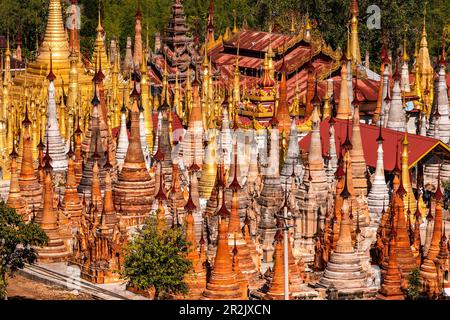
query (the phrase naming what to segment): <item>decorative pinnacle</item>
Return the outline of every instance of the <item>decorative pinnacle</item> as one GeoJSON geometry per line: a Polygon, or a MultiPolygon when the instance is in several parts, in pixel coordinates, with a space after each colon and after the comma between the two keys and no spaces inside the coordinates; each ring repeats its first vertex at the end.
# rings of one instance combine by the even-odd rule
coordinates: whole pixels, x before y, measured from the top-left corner
{"type": "Polygon", "coordinates": [[[225,191],[223,188],[222,193],[222,203],[221,207],[218,211],[217,213],[220,217],[225,218],[227,218],[228,217],[230,213],[226,207],[225,202],[225,191]]]}
{"type": "Polygon", "coordinates": [[[53,169],[51,165],[52,158],[51,157],[49,153],[49,141],[48,130],[47,133],[46,153],[43,159],[45,161],[44,168],[45,171],[49,172],[53,169]]]}
{"type": "Polygon", "coordinates": [[[347,199],[351,196],[348,189],[348,163],[346,162],[345,178],[344,187],[340,195],[343,199],[347,199]]]}
{"type": "Polygon", "coordinates": [[[382,127],[381,125],[382,121],[382,117],[380,117],[379,135],[378,136],[376,140],[379,143],[383,143],[384,139],[382,135],[382,127]]]}
{"type": "Polygon", "coordinates": [[[26,127],[30,126],[32,122],[31,121],[29,118],[28,109],[26,104],[25,107],[25,116],[23,122],[22,120],[22,124],[25,128],[26,127]]]}
{"type": "Polygon", "coordinates": [[[159,188],[158,192],[155,197],[155,199],[160,200],[158,201],[163,201],[167,200],[167,197],[165,193],[164,192],[163,179],[164,179],[162,171],[162,164],[160,167],[160,172],[159,177],[160,175],[159,182],[159,188]]]}
{"type": "Polygon", "coordinates": [[[52,62],[52,51],[50,47],[50,70],[48,76],[47,74],[47,79],[51,82],[55,80],[56,78],[55,74],[53,73],[52,62]]]}
{"type": "Polygon", "coordinates": [[[192,196],[192,189],[191,180],[189,183],[189,194],[187,202],[185,206],[185,210],[188,212],[192,212],[191,213],[197,209],[197,207],[193,201],[192,196]]]}

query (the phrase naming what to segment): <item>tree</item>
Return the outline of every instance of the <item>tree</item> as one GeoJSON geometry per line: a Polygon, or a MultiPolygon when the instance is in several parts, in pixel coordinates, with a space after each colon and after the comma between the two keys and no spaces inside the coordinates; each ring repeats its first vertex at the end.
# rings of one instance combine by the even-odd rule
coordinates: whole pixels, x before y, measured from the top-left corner
{"type": "Polygon", "coordinates": [[[408,287],[406,292],[407,296],[407,298],[411,300],[415,300],[419,297],[420,291],[420,272],[418,268],[417,267],[413,269],[412,269],[408,276],[408,287]]]}
{"type": "MultiPolygon", "coordinates": [[[[314,22],[328,44],[335,48],[340,47],[345,49],[347,27],[350,17],[350,9],[351,0],[306,0],[302,1],[284,0],[240,0],[222,1],[214,0],[214,23],[216,36],[223,34],[227,27],[233,28],[233,11],[235,11],[238,27],[242,26],[244,19],[252,29],[268,31],[269,23],[276,32],[289,32],[292,16],[297,26],[302,24],[307,14],[314,22]]],[[[380,63],[381,30],[369,30],[366,24],[369,14],[365,12],[370,5],[377,5],[381,11],[381,23],[388,46],[395,55],[402,42],[405,31],[408,39],[408,53],[412,56],[416,40],[420,42],[425,1],[411,0],[359,0],[359,33],[361,52],[363,58],[366,50],[370,52],[370,59],[376,66],[380,63]]],[[[9,28],[12,40],[16,38],[19,32],[22,36],[24,55],[29,58],[29,52],[35,52],[36,40],[44,35],[49,0],[9,0],[0,2],[0,34],[4,35],[9,28]]],[[[101,0],[101,9],[107,44],[114,37],[119,40],[120,47],[123,55],[127,38],[134,36],[134,17],[138,0],[101,0]]],[[[431,56],[436,58],[442,46],[442,35],[444,28],[450,24],[450,6],[446,0],[427,0],[426,15],[428,42],[431,56]]],[[[143,19],[142,23],[144,37],[148,25],[149,37],[152,44],[156,32],[162,32],[169,19],[171,7],[175,0],[141,0],[143,19]]],[[[82,50],[88,49],[92,52],[96,35],[99,0],[78,0],[81,10],[81,22],[80,39],[82,50]]],[[[183,0],[183,5],[190,29],[203,41],[205,35],[208,12],[209,0],[183,0]]],[[[64,16],[69,0],[61,0],[64,16]]],[[[447,53],[449,51],[450,38],[447,34],[446,43],[447,53]]]]}
{"type": "Polygon", "coordinates": [[[156,227],[156,219],[151,217],[147,219],[143,228],[138,230],[132,241],[128,243],[124,251],[124,268],[120,272],[123,278],[128,279],[128,284],[145,291],[155,290],[155,299],[162,299],[169,293],[176,294],[180,293],[184,294],[187,293],[187,287],[183,280],[185,275],[193,265],[187,258],[188,244],[180,227],[170,228],[161,233],[156,227]]]}
{"type": "Polygon", "coordinates": [[[2,201],[0,204],[0,299],[6,299],[7,293],[8,276],[11,278],[18,269],[23,269],[26,263],[33,264],[37,258],[37,254],[35,250],[35,246],[42,246],[47,244],[48,238],[44,231],[35,222],[25,223],[20,215],[14,209],[10,208],[2,201]]]}

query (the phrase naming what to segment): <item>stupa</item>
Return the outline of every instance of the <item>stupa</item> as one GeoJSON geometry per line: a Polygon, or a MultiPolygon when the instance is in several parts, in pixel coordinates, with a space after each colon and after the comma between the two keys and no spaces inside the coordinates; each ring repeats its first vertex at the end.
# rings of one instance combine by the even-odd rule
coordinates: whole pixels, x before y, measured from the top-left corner
{"type": "Polygon", "coordinates": [[[387,120],[386,127],[393,130],[400,131],[405,131],[406,115],[403,106],[401,94],[400,83],[401,77],[398,68],[398,64],[397,66],[394,75],[393,74],[394,83],[392,91],[392,98],[390,102],[389,112],[387,115],[387,120]]]}
{"type": "Polygon", "coordinates": [[[320,134],[320,120],[318,114],[318,104],[314,102],[314,107],[312,115],[312,128],[311,141],[304,172],[302,182],[299,187],[296,197],[298,201],[299,211],[299,215],[296,220],[297,230],[301,234],[301,238],[297,237],[294,241],[294,247],[298,248],[305,263],[313,262],[314,254],[314,236],[318,230],[317,230],[323,221],[323,216],[317,216],[318,212],[325,213],[326,204],[329,190],[327,185],[328,179],[324,167],[320,134]]]}
{"type": "Polygon", "coordinates": [[[210,277],[207,281],[206,288],[203,292],[201,299],[206,300],[237,300],[241,299],[241,292],[236,275],[232,268],[232,262],[228,240],[228,218],[230,214],[226,206],[224,197],[222,197],[222,203],[220,208],[217,213],[219,216],[219,231],[216,255],[214,261],[213,269],[210,277]]]}
{"type": "Polygon", "coordinates": [[[68,168],[66,177],[66,181],[64,193],[63,204],[66,215],[70,215],[72,223],[76,226],[79,226],[81,222],[82,206],[81,200],[79,195],[77,191],[77,185],[75,176],[74,165],[74,154],[72,150],[71,144],[69,144],[68,159],[68,168]]]}
{"type": "Polygon", "coordinates": [[[118,138],[118,142],[116,152],[116,160],[120,170],[124,162],[129,143],[128,134],[126,124],[126,117],[127,109],[125,105],[125,101],[123,101],[123,104],[121,110],[121,116],[120,129],[118,138]]]}
{"type": "Polygon", "coordinates": [[[368,289],[367,280],[367,276],[362,267],[360,259],[356,254],[352,243],[351,230],[352,222],[349,217],[350,199],[351,194],[348,189],[348,183],[347,168],[344,186],[340,196],[343,198],[342,215],[340,221],[340,230],[339,237],[336,248],[332,253],[324,272],[317,285],[319,287],[329,288],[332,284],[340,294],[347,296],[352,296],[359,292],[363,292],[368,289]]]}
{"type": "MultiPolygon", "coordinates": [[[[50,51],[50,71],[47,77],[49,81],[48,94],[48,103],[46,125],[44,140],[44,145],[49,145],[50,155],[52,159],[52,164],[53,170],[56,175],[66,173],[68,165],[68,161],[66,151],[65,144],[61,136],[57,115],[55,96],[55,90],[54,81],[56,77],[53,72],[52,54],[50,51]]],[[[64,116],[60,114],[59,117],[64,116]]]]}
{"type": "Polygon", "coordinates": [[[131,111],[131,134],[127,154],[116,184],[113,190],[114,200],[114,204],[121,207],[123,212],[122,219],[129,220],[128,224],[133,225],[141,223],[150,212],[155,190],[155,186],[151,179],[150,175],[146,168],[145,160],[142,152],[140,140],[139,127],[139,114],[138,103],[139,95],[136,89],[136,82],[132,94],[133,103],[131,111]]]}
{"type": "Polygon", "coordinates": [[[377,140],[378,147],[377,152],[377,162],[371,189],[368,195],[368,204],[370,212],[371,224],[372,226],[377,227],[380,222],[381,218],[381,213],[383,209],[388,206],[389,198],[388,190],[385,178],[384,168],[383,147],[383,140],[381,126],[380,124],[379,129],[379,134],[377,140]]]}
{"type": "MultiPolygon", "coordinates": [[[[24,130],[23,129],[22,148],[22,153],[21,168],[19,178],[19,183],[21,194],[25,201],[28,206],[28,209],[31,211],[32,207],[39,208],[41,207],[42,195],[42,188],[38,181],[34,171],[34,161],[32,151],[32,141],[30,133],[30,128],[31,122],[28,115],[28,110],[29,109],[25,108],[25,117],[22,123],[24,130]]],[[[37,222],[40,218],[38,215],[37,222]]]]}
{"type": "Polygon", "coordinates": [[[272,260],[274,248],[273,245],[273,241],[275,234],[275,214],[278,210],[283,197],[279,172],[279,141],[278,143],[279,133],[275,124],[270,131],[270,152],[269,157],[265,171],[263,181],[263,186],[257,202],[260,207],[260,223],[258,227],[260,235],[260,242],[263,252],[263,256],[262,258],[264,262],[271,262],[272,260]]]}
{"type": "Polygon", "coordinates": [[[41,218],[39,222],[40,227],[47,235],[49,239],[48,243],[45,247],[37,248],[38,256],[38,261],[42,263],[55,262],[59,262],[67,260],[69,253],[63,240],[60,233],[60,229],[57,222],[57,214],[54,205],[52,174],[51,159],[48,152],[49,148],[47,147],[46,161],[44,167],[45,174],[43,192],[43,204],[41,218]]]}

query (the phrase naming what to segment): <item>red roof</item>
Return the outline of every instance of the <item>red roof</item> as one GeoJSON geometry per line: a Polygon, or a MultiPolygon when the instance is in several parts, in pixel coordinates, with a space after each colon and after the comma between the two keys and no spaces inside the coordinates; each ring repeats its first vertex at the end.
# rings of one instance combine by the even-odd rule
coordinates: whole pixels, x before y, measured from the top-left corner
{"type": "MultiPolygon", "coordinates": [[[[409,167],[414,166],[417,162],[434,149],[440,146],[450,157],[450,149],[439,140],[433,138],[412,134],[408,134],[409,147],[408,152],[409,167]]],[[[395,167],[395,161],[396,147],[399,148],[398,153],[399,165],[401,162],[401,143],[404,137],[404,133],[385,128],[381,131],[384,139],[383,145],[384,155],[384,166],[385,170],[390,171],[395,167]]],[[[377,155],[377,144],[376,140],[380,129],[376,126],[361,123],[360,126],[362,141],[366,164],[371,167],[376,167],[377,155]]],[[[340,151],[340,144],[345,141],[347,129],[347,121],[336,119],[335,128],[336,149],[338,155],[340,151]]],[[[322,152],[324,156],[328,155],[329,145],[329,124],[327,119],[321,122],[320,128],[322,148],[322,152]]],[[[301,149],[305,151],[309,151],[309,146],[311,139],[311,133],[308,133],[299,143],[301,149]]],[[[350,122],[349,129],[349,134],[351,139],[352,129],[352,125],[350,122]]]]}

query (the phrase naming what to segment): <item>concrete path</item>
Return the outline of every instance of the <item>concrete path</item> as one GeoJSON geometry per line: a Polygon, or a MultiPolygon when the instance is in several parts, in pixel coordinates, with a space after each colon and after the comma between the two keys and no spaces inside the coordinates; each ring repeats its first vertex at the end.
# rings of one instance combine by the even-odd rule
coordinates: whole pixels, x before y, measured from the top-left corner
{"type": "Polygon", "coordinates": [[[94,284],[80,278],[80,269],[76,266],[69,266],[65,263],[53,263],[51,264],[43,264],[27,265],[24,269],[19,271],[22,275],[33,280],[42,282],[52,286],[54,286],[70,290],[74,293],[80,292],[91,296],[95,299],[102,300],[147,300],[147,298],[133,293],[126,290],[125,287],[126,282],[105,284],[94,284]]]}

